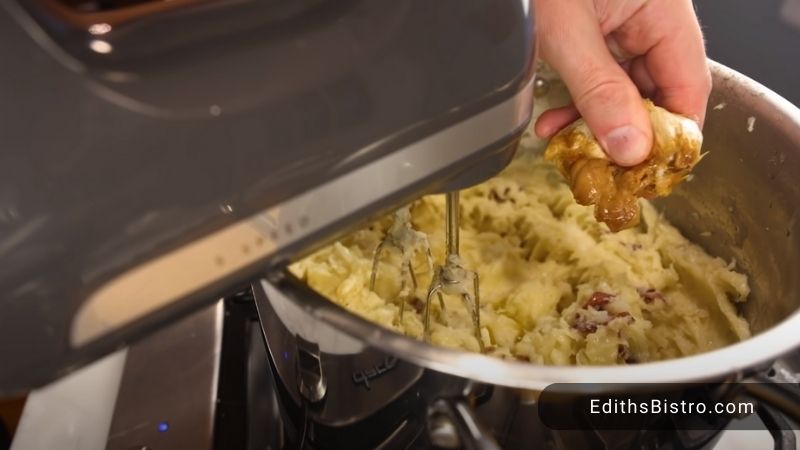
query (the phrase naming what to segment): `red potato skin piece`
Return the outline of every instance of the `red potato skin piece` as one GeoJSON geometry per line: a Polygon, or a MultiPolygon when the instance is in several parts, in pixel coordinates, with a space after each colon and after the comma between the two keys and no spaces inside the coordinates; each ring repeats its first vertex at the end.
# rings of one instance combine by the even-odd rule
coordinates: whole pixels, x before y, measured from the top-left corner
{"type": "Polygon", "coordinates": [[[655,289],[650,288],[652,289],[640,290],[639,293],[640,296],[646,304],[652,304],[655,300],[660,300],[664,301],[665,299],[663,294],[655,289]]]}
{"type": "MultiPolygon", "coordinates": [[[[616,295],[599,291],[595,291],[585,303],[584,308],[590,308],[598,311],[605,310],[605,308],[616,295]]],[[[585,336],[596,332],[599,326],[607,324],[608,323],[599,323],[583,320],[577,316],[573,328],[574,328],[585,336]]],[[[629,312],[624,312],[610,313],[611,320],[619,318],[628,318],[632,322],[634,319],[629,312]]]]}
{"type": "Polygon", "coordinates": [[[597,310],[602,310],[615,296],[611,294],[598,291],[592,294],[589,298],[585,306],[597,310]]]}

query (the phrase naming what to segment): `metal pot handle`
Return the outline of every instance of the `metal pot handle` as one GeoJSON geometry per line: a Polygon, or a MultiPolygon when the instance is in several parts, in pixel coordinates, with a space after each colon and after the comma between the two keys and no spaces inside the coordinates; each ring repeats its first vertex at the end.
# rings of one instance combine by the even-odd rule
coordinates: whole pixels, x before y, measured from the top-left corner
{"type": "Polygon", "coordinates": [[[466,450],[501,450],[500,446],[490,433],[481,425],[475,416],[472,407],[463,399],[439,399],[428,408],[428,428],[431,441],[435,446],[443,448],[462,448],[466,450]]]}
{"type": "Polygon", "coordinates": [[[795,432],[790,428],[786,418],[781,412],[763,402],[758,405],[756,411],[758,415],[764,423],[773,439],[774,443],[774,450],[797,450],[795,432]]]}
{"type": "Polygon", "coordinates": [[[317,344],[307,341],[298,335],[296,338],[297,348],[297,386],[300,393],[305,399],[311,403],[316,403],[323,400],[327,392],[327,381],[323,371],[319,346],[317,344]]]}
{"type": "Polygon", "coordinates": [[[753,382],[745,382],[741,383],[744,390],[748,395],[760,401],[777,409],[787,416],[795,422],[800,424],[800,389],[791,389],[788,384],[776,382],[768,377],[763,375],[755,375],[747,380],[753,382]]]}

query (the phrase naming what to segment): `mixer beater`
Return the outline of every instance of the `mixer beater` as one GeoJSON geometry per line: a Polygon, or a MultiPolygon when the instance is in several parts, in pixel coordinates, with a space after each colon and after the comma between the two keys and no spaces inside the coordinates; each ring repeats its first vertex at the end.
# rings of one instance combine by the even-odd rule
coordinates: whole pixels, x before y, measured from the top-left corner
{"type": "MultiPolygon", "coordinates": [[[[373,255],[369,289],[374,292],[380,259],[387,247],[392,247],[400,251],[401,255],[400,274],[400,291],[397,296],[400,302],[400,318],[402,321],[406,303],[413,297],[418,285],[413,266],[412,259],[415,251],[421,251],[425,256],[428,272],[432,271],[434,266],[429,243],[425,234],[412,228],[410,206],[406,206],[394,212],[394,220],[384,237],[376,248],[373,255]]],[[[444,301],[440,296],[440,305],[444,311],[444,301]]]]}
{"type": "Polygon", "coordinates": [[[411,215],[409,206],[397,210],[394,215],[394,221],[377,247],[373,255],[370,290],[374,292],[380,259],[387,247],[393,247],[401,252],[400,283],[400,291],[397,297],[400,302],[400,317],[402,321],[406,303],[413,297],[418,285],[412,262],[412,258],[416,250],[425,253],[428,269],[433,275],[427,294],[423,311],[424,339],[429,342],[431,329],[430,306],[434,296],[438,298],[441,310],[445,312],[444,295],[452,295],[460,297],[471,316],[474,334],[482,352],[484,347],[480,331],[479,277],[477,273],[463,267],[459,255],[459,191],[446,193],[446,254],[444,264],[434,266],[428,239],[425,234],[412,228],[411,223],[411,215]]]}
{"type": "Polygon", "coordinates": [[[459,191],[446,193],[446,254],[444,266],[436,266],[426,299],[424,314],[424,341],[430,341],[430,304],[434,294],[438,295],[440,302],[443,303],[442,294],[459,296],[470,313],[473,324],[473,331],[482,353],[484,349],[480,328],[479,278],[477,272],[466,269],[462,266],[459,255],[459,191]]]}

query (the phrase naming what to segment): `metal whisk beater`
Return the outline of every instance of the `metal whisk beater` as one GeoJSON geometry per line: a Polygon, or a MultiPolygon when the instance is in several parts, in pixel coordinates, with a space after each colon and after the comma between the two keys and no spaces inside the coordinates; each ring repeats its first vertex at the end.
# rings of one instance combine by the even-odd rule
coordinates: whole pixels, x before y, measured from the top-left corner
{"type": "Polygon", "coordinates": [[[466,269],[461,264],[459,253],[459,192],[455,191],[446,194],[446,242],[447,252],[443,266],[437,265],[427,295],[424,312],[424,341],[430,341],[430,309],[431,301],[434,295],[438,296],[440,304],[444,306],[443,294],[460,296],[466,308],[470,312],[473,324],[473,331],[482,353],[484,348],[480,330],[480,315],[479,278],[477,272],[466,269]]]}
{"type": "MultiPolygon", "coordinates": [[[[418,285],[412,262],[412,258],[416,250],[425,254],[428,272],[433,271],[433,260],[427,236],[423,233],[412,228],[410,206],[406,206],[394,212],[394,221],[381,241],[376,248],[373,255],[369,289],[374,292],[381,255],[389,246],[401,251],[400,280],[400,290],[397,297],[400,303],[400,320],[403,319],[406,304],[413,297],[418,285]]],[[[440,298],[440,305],[444,309],[443,299],[440,298]]]]}

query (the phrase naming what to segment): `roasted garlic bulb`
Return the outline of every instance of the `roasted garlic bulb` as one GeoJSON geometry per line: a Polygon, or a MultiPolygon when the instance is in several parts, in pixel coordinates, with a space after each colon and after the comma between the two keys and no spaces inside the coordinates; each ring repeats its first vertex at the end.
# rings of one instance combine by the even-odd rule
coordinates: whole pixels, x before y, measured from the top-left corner
{"type": "Polygon", "coordinates": [[[633,167],[618,166],[609,159],[583,119],[579,119],[556,134],[550,141],[545,152],[545,158],[556,166],[569,182],[576,201],[583,205],[595,205],[595,217],[598,221],[606,223],[613,232],[638,225],[640,218],[639,196],[649,199],[670,194],[674,187],[681,182],[701,159],[702,133],[697,123],[689,118],[669,112],[645,99],[644,104],[649,113],[654,135],[652,151],[648,159],[633,167]]]}

